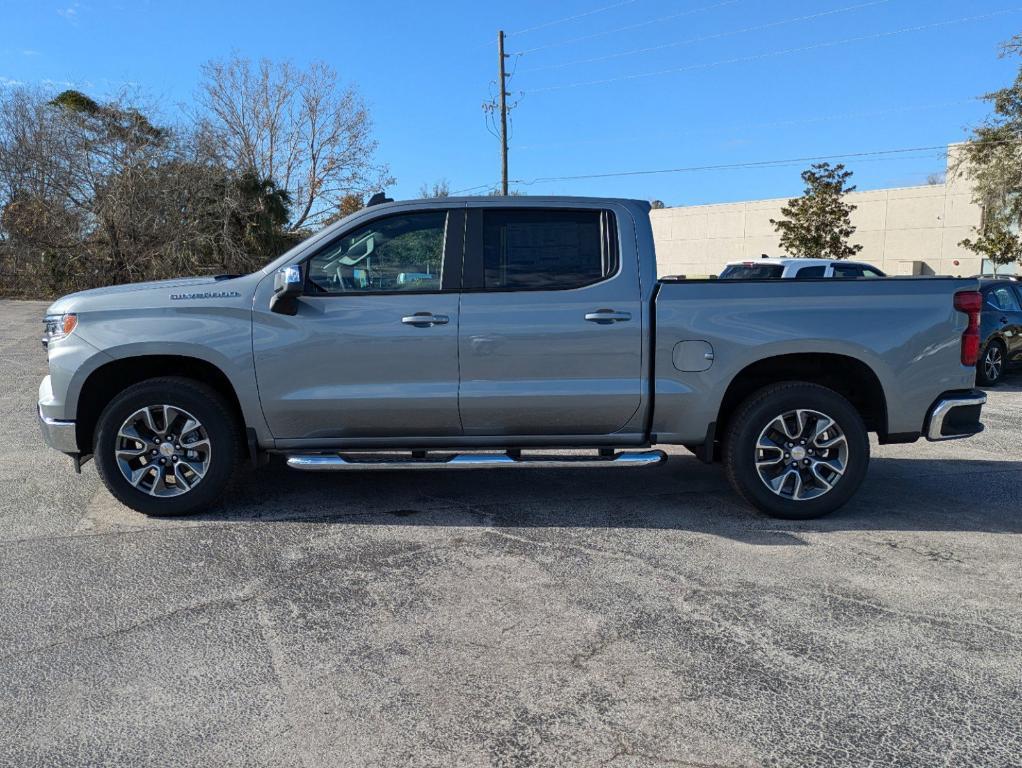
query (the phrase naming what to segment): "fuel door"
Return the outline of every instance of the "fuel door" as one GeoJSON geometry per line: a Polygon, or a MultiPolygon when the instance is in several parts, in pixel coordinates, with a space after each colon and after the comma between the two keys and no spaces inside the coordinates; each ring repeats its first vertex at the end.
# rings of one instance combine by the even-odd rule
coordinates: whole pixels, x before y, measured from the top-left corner
{"type": "Polygon", "coordinates": [[[686,340],[678,343],[673,350],[673,364],[676,369],[683,372],[701,372],[710,368],[714,358],[714,353],[712,345],[705,341],[697,340],[686,340]]]}

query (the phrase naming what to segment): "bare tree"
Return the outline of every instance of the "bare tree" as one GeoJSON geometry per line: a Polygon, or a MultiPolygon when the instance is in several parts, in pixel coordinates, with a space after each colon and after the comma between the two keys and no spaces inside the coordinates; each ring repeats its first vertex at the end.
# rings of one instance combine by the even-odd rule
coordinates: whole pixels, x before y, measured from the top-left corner
{"type": "Polygon", "coordinates": [[[286,228],[292,232],[316,226],[333,216],[346,195],[375,191],[392,182],[386,167],[373,162],[377,143],[372,137],[372,122],[365,103],[353,87],[340,85],[336,71],[321,61],[301,70],[288,61],[276,63],[264,59],[254,64],[249,60],[235,56],[226,60],[209,62],[202,67],[203,78],[198,95],[200,124],[212,140],[207,143],[219,154],[222,161],[237,172],[250,174],[262,181],[272,182],[287,194],[292,209],[286,228]]]}
{"type": "Polygon", "coordinates": [[[423,199],[440,198],[445,198],[450,196],[450,185],[447,179],[442,179],[430,185],[424,183],[420,186],[419,197],[423,199]]]}
{"type": "Polygon", "coordinates": [[[66,91],[53,98],[41,91],[21,89],[0,93],[0,293],[45,296],[118,282],[169,277],[184,274],[251,271],[293,243],[281,229],[287,217],[287,194],[248,175],[238,175],[210,160],[202,144],[191,131],[154,125],[136,104],[121,97],[100,103],[77,91],[66,91]]]}

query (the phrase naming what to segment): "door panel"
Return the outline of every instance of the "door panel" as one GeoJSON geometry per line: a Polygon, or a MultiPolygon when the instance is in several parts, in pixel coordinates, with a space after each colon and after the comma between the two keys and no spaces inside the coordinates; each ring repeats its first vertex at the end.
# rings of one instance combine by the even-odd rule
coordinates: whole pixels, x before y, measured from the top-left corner
{"type": "Polygon", "coordinates": [[[376,438],[461,435],[458,407],[458,366],[459,288],[465,212],[453,209],[447,212],[419,211],[383,216],[335,238],[306,260],[307,294],[299,299],[295,316],[272,313],[268,308],[273,276],[261,283],[255,299],[253,343],[260,398],[269,428],[276,439],[376,438]]]}
{"type": "MultiPolygon", "coordinates": [[[[569,279],[598,281],[580,288],[541,290],[485,290],[486,280],[503,280],[495,276],[513,276],[498,285],[516,284],[514,264],[496,261],[491,243],[490,253],[484,256],[483,211],[470,211],[465,270],[466,289],[462,296],[459,348],[461,363],[460,411],[466,435],[607,435],[624,427],[640,406],[643,316],[634,247],[621,248],[615,229],[613,235],[620,268],[607,280],[588,273],[589,266],[577,262],[577,249],[564,249],[564,233],[548,229],[533,237],[527,215],[500,235],[506,241],[524,243],[531,273],[549,284],[558,284],[558,272],[540,263],[547,252],[567,261],[569,279]]],[[[519,285],[530,280],[521,269],[519,285]]],[[[567,226],[568,242],[574,237],[567,226]]]]}
{"type": "Polygon", "coordinates": [[[445,436],[461,434],[458,405],[458,294],[400,296],[302,297],[297,314],[293,318],[267,312],[257,317],[254,337],[256,366],[261,400],[269,428],[276,438],[317,438],[415,436],[445,436]],[[427,326],[406,324],[401,320],[422,311],[448,317],[447,324],[427,326]]]}

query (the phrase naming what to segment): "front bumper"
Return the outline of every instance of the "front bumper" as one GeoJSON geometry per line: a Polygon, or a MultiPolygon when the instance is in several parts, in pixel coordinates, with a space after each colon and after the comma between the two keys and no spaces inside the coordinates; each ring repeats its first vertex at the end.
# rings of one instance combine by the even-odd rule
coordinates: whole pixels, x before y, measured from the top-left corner
{"type": "Polygon", "coordinates": [[[76,434],[76,421],[56,418],[56,415],[63,415],[63,404],[54,397],[52,385],[52,377],[48,375],[41,381],[38,393],[37,415],[41,433],[45,442],[53,448],[64,453],[74,455],[79,453],[76,434]]]}
{"type": "Polygon", "coordinates": [[[984,426],[980,421],[981,410],[987,399],[986,394],[979,389],[944,392],[929,409],[924,431],[928,440],[937,441],[967,437],[983,432],[984,426]]]}
{"type": "Polygon", "coordinates": [[[37,406],[37,411],[40,428],[44,441],[51,447],[66,454],[75,455],[79,453],[77,442],[75,421],[58,420],[44,416],[41,406],[37,406]]]}

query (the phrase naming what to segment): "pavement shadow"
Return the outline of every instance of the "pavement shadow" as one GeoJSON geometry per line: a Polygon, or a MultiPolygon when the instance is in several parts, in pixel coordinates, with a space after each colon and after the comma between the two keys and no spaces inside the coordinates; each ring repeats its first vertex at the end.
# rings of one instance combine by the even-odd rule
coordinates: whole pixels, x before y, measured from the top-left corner
{"type": "Polygon", "coordinates": [[[998,384],[992,387],[979,387],[988,392],[1004,392],[1017,393],[1022,392],[1022,363],[1019,363],[1005,370],[1003,377],[998,384]]]}
{"type": "Polygon", "coordinates": [[[688,455],[673,456],[660,467],[628,470],[506,470],[384,471],[337,473],[304,473],[287,469],[281,460],[243,477],[225,505],[193,520],[331,523],[361,525],[610,528],[684,530],[722,536],[754,544],[804,544],[798,533],[852,531],[962,531],[1022,533],[1022,461],[873,458],[868,476],[856,497],[845,507],[827,518],[809,521],[785,521],[768,518],[744,503],[730,488],[719,466],[707,466],[688,455]]]}

